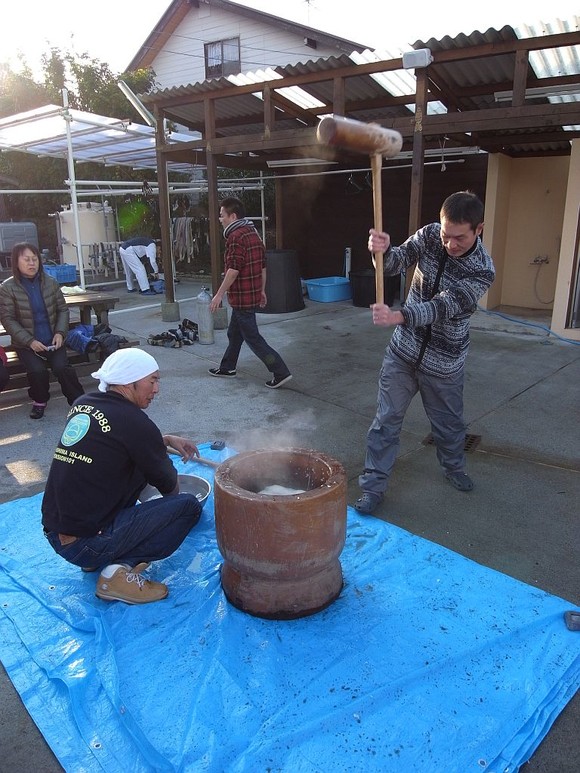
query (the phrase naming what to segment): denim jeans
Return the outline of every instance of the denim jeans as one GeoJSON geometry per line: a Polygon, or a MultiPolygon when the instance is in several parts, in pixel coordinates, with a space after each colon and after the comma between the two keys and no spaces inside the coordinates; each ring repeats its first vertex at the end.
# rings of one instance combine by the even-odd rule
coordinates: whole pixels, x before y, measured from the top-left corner
{"type": "Polygon", "coordinates": [[[189,532],[198,523],[201,513],[201,505],[193,494],[182,493],[177,495],[158,498],[121,510],[110,525],[96,536],[85,538],[79,538],[67,545],[63,546],[56,532],[45,532],[47,539],[55,551],[68,562],[84,568],[100,568],[106,565],[116,563],[126,563],[132,567],[141,562],[149,562],[168,557],[179,547],[189,532]]]}
{"type": "Polygon", "coordinates": [[[427,415],[430,421],[439,463],[447,471],[463,471],[465,467],[465,424],[463,416],[463,393],[464,373],[463,369],[449,377],[436,377],[420,372],[387,349],[380,373],[377,412],[368,432],[364,473],[358,478],[361,490],[379,494],[385,493],[398,451],[400,442],[399,438],[405,414],[413,397],[419,392],[427,415]]]}
{"type": "Polygon", "coordinates": [[[17,353],[20,360],[26,369],[29,386],[28,395],[36,403],[47,403],[50,397],[49,382],[49,366],[57,379],[70,406],[75,399],[84,393],[84,389],[80,383],[74,368],[69,365],[66,352],[65,345],[53,351],[45,352],[40,357],[30,349],[17,348],[17,353]]]}
{"type": "Polygon", "coordinates": [[[264,364],[269,371],[277,378],[283,378],[290,375],[290,371],[280,356],[265,340],[261,335],[258,329],[255,310],[241,310],[232,308],[227,334],[229,342],[221,361],[220,368],[227,370],[236,370],[238,359],[242,344],[245,342],[251,350],[264,364]]]}
{"type": "Polygon", "coordinates": [[[0,359],[0,393],[6,387],[9,381],[9,372],[4,363],[0,359]]]}

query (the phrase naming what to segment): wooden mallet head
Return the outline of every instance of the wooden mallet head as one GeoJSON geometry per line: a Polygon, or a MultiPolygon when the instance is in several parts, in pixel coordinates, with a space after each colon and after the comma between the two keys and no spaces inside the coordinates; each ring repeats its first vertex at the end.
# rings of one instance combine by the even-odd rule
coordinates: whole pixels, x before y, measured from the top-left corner
{"type": "Polygon", "coordinates": [[[391,158],[395,156],[400,152],[403,143],[401,134],[397,131],[385,128],[377,124],[369,124],[342,117],[325,116],[319,123],[317,130],[317,138],[319,143],[323,144],[372,155],[379,154],[384,157],[391,158]]]}

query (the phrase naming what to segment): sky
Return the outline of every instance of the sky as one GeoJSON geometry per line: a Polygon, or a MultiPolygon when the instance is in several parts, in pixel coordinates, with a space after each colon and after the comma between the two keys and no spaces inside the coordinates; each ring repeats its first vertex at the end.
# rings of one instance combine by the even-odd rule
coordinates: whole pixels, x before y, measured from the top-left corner
{"type": "MultiPolygon", "coordinates": [[[[396,53],[410,48],[416,40],[486,30],[491,27],[500,28],[507,24],[514,26],[570,18],[579,12],[579,0],[492,0],[421,4],[410,12],[410,3],[395,4],[376,0],[358,0],[354,3],[338,0],[236,0],[241,4],[311,26],[368,46],[396,53]]],[[[11,2],[3,7],[2,31],[3,45],[0,51],[0,62],[8,61],[15,68],[17,52],[21,52],[29,64],[35,70],[41,54],[53,46],[85,53],[110,65],[113,72],[122,72],[170,4],[170,0],[100,0],[96,3],[88,0],[27,0],[23,2],[11,2]]]]}

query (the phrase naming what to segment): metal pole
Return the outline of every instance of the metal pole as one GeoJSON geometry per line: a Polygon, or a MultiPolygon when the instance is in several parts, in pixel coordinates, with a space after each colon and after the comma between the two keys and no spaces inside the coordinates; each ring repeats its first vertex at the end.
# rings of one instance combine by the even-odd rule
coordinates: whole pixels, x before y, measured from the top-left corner
{"type": "Polygon", "coordinates": [[[266,244],[265,205],[264,184],[263,177],[263,173],[264,172],[260,171],[260,190],[261,208],[262,230],[262,240],[265,246],[266,244]]]}
{"type": "Polygon", "coordinates": [[[68,111],[68,93],[67,89],[62,89],[63,104],[64,110],[62,114],[65,121],[67,141],[67,158],[72,211],[75,230],[76,248],[80,279],[80,285],[84,290],[86,288],[79,219],[78,214],[78,208],[72,139],[72,135],[70,125],[71,117],[68,111]]]}

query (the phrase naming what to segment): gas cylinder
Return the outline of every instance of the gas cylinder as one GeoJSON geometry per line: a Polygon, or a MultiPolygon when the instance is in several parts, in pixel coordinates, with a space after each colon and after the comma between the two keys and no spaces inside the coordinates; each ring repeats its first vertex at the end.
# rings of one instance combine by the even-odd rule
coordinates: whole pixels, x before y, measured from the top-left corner
{"type": "Polygon", "coordinates": [[[212,297],[208,287],[202,287],[201,291],[196,298],[197,311],[198,339],[200,344],[214,344],[214,325],[212,313],[210,309],[210,304],[212,297]]]}

